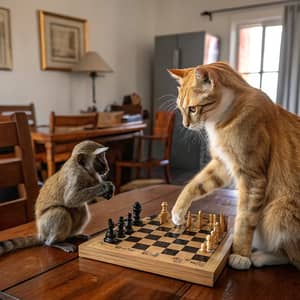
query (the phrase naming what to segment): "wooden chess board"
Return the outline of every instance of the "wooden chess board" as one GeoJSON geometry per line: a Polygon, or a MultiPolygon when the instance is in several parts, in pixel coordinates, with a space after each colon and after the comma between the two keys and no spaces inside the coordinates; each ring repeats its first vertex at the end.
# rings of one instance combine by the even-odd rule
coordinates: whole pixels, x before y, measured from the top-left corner
{"type": "Polygon", "coordinates": [[[232,242],[232,232],[224,232],[219,242],[216,244],[211,252],[204,252],[200,250],[201,243],[205,241],[207,236],[211,231],[208,219],[208,214],[204,213],[200,230],[195,227],[197,215],[192,215],[193,221],[192,225],[189,229],[177,228],[170,222],[160,226],[159,217],[155,216],[144,218],[142,226],[133,226],[134,232],[130,235],[118,240],[117,244],[111,244],[104,242],[105,232],[84,243],[79,246],[79,256],[92,259],[149,272],[204,285],[213,286],[216,280],[225,266],[230,250],[232,242]]]}

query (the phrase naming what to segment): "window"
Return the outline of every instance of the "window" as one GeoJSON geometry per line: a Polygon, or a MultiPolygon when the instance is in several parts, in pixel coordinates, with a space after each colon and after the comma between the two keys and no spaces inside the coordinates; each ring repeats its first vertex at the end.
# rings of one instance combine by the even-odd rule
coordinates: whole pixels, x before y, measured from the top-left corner
{"type": "Polygon", "coordinates": [[[240,25],[238,29],[238,57],[237,62],[239,71],[251,86],[262,89],[275,103],[277,94],[277,87],[279,63],[281,39],[282,27],[279,23],[272,23],[266,23],[247,25],[240,25]]]}

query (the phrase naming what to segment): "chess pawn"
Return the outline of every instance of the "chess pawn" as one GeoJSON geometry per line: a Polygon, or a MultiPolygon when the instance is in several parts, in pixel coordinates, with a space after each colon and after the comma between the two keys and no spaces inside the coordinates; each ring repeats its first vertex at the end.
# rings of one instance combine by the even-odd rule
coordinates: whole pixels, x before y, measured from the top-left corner
{"type": "Polygon", "coordinates": [[[221,238],[220,225],[219,221],[218,223],[217,221],[215,224],[216,237],[216,241],[219,242],[221,238]]]}
{"type": "Polygon", "coordinates": [[[200,210],[198,211],[197,220],[197,224],[196,225],[197,229],[201,230],[199,229],[201,229],[202,221],[202,211],[200,210]]]}
{"type": "Polygon", "coordinates": [[[209,214],[209,225],[208,223],[210,230],[212,228],[213,224],[213,218],[212,214],[209,214]]]}
{"type": "Polygon", "coordinates": [[[161,225],[167,223],[168,223],[170,216],[167,209],[168,207],[168,203],[166,202],[162,202],[161,205],[162,208],[159,216],[160,222],[161,225]]]}
{"type": "Polygon", "coordinates": [[[205,242],[201,243],[200,250],[200,252],[205,253],[207,252],[207,244],[208,243],[205,242]]]}
{"type": "Polygon", "coordinates": [[[213,249],[211,235],[207,235],[206,237],[206,241],[207,251],[209,252],[213,251],[213,249]]]}
{"type": "Polygon", "coordinates": [[[129,211],[128,215],[125,229],[125,233],[129,235],[133,233],[134,231],[132,225],[132,215],[129,211]]]}
{"type": "Polygon", "coordinates": [[[187,216],[186,227],[186,228],[190,229],[192,225],[192,219],[191,212],[189,211],[187,216]]]}
{"type": "Polygon", "coordinates": [[[217,218],[216,214],[213,214],[213,218],[212,222],[213,226],[215,226],[217,219],[217,218]]]}
{"type": "Polygon", "coordinates": [[[220,216],[220,229],[222,235],[225,231],[226,233],[226,228],[224,215],[221,213],[220,216]]]}
{"type": "Polygon", "coordinates": [[[117,234],[119,238],[124,238],[126,236],[124,230],[124,218],[121,216],[120,216],[118,224],[118,230],[117,234]]]}
{"type": "Polygon", "coordinates": [[[216,247],[217,241],[216,232],[214,228],[211,232],[211,236],[212,246],[214,249],[216,247]]]}
{"type": "Polygon", "coordinates": [[[105,242],[113,244],[117,242],[115,230],[114,232],[114,223],[112,219],[109,219],[108,222],[108,228],[106,233],[105,236],[104,240],[105,242]]]}
{"type": "Polygon", "coordinates": [[[141,204],[138,202],[136,202],[133,207],[133,225],[138,226],[142,226],[143,224],[144,223],[140,220],[140,216],[142,209],[141,204]]]}

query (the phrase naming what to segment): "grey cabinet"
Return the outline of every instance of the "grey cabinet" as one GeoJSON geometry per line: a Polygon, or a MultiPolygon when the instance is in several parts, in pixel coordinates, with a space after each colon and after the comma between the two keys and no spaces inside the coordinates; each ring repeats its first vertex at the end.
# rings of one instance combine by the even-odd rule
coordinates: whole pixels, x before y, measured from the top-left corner
{"type": "MultiPolygon", "coordinates": [[[[155,39],[154,70],[153,87],[153,97],[152,110],[153,114],[158,110],[163,110],[167,108],[172,100],[176,103],[177,89],[177,83],[169,74],[165,69],[172,68],[186,68],[217,61],[219,54],[219,39],[202,31],[203,32],[196,32],[172,35],[158,36],[155,39]]],[[[200,134],[193,133],[184,128],[181,123],[182,119],[180,113],[177,109],[176,114],[173,136],[172,152],[171,163],[172,167],[193,170],[200,170],[208,161],[206,140],[201,138],[200,134]]]]}

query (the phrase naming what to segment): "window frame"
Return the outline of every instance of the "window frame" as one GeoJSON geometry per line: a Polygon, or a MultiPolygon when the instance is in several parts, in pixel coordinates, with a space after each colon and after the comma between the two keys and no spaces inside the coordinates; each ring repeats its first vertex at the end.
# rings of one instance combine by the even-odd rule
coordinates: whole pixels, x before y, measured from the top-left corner
{"type": "Polygon", "coordinates": [[[253,21],[252,22],[242,23],[237,24],[236,29],[236,36],[235,55],[236,59],[235,62],[235,66],[238,71],[242,74],[248,75],[255,74],[259,74],[260,78],[259,79],[259,87],[261,90],[262,86],[262,82],[263,74],[268,73],[279,73],[279,70],[275,71],[264,71],[263,68],[264,61],[265,39],[265,31],[267,26],[276,26],[283,25],[281,19],[275,19],[271,20],[253,21]],[[240,29],[245,28],[251,27],[255,27],[256,26],[262,26],[262,40],[261,53],[260,68],[258,72],[240,72],[238,69],[239,47],[240,43],[240,29]]]}

